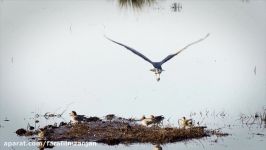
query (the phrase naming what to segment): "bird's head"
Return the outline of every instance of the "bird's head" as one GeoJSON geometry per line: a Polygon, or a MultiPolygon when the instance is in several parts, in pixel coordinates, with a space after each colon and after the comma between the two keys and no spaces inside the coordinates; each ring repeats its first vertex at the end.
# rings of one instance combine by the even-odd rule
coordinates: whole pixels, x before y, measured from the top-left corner
{"type": "Polygon", "coordinates": [[[150,69],[150,71],[154,72],[156,77],[156,80],[159,81],[160,81],[160,73],[161,75],[162,71],[165,71],[163,69],[153,68],[154,69],[150,69]]]}
{"type": "Polygon", "coordinates": [[[140,120],[142,120],[146,119],[145,115],[143,115],[140,120]]]}
{"type": "Polygon", "coordinates": [[[155,118],[154,115],[150,115],[150,118],[153,119],[155,118]]]}
{"type": "Polygon", "coordinates": [[[74,111],[72,111],[68,114],[70,114],[70,116],[77,116],[77,113],[74,111]]]}

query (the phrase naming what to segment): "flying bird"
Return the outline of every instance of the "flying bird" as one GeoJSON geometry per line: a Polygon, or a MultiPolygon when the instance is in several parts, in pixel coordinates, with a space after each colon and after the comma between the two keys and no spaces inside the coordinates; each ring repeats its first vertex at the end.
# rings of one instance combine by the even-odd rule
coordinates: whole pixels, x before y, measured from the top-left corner
{"type": "Polygon", "coordinates": [[[162,65],[166,62],[173,58],[173,57],[177,55],[186,49],[190,46],[200,42],[206,39],[209,35],[209,33],[204,37],[187,45],[181,49],[179,49],[176,53],[172,54],[171,54],[166,57],[161,61],[157,62],[152,61],[147,57],[141,53],[134,49],[130,47],[119,42],[113,40],[105,36],[105,38],[106,38],[111,41],[119,45],[124,47],[132,52],[142,58],[146,61],[152,64],[154,68],[149,70],[153,72],[154,72],[156,77],[157,81],[160,81],[160,75],[164,70],[162,69],[162,65]]]}

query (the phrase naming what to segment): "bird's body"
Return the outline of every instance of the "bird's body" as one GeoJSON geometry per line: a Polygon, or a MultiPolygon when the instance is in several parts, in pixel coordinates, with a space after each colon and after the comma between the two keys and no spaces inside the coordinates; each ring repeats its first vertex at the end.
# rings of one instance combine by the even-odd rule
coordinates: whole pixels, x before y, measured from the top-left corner
{"type": "Polygon", "coordinates": [[[73,110],[70,114],[71,119],[70,120],[71,124],[76,124],[82,122],[87,121],[87,117],[86,117],[83,115],[76,115],[78,114],[74,111],[73,110]]]}
{"type": "Polygon", "coordinates": [[[150,115],[150,117],[145,117],[144,114],[140,120],[141,121],[141,125],[145,126],[154,125],[159,125],[163,123],[161,122],[165,119],[164,118],[161,114],[161,116],[156,116],[150,115]]]}
{"type": "Polygon", "coordinates": [[[45,135],[46,133],[44,129],[42,128],[40,128],[40,130],[38,134],[38,139],[40,140],[44,140],[45,139],[45,135]]]}
{"type": "Polygon", "coordinates": [[[141,124],[141,125],[146,126],[146,127],[154,123],[153,120],[152,116],[151,116],[148,118],[143,115],[141,119],[140,118],[141,124]]]}
{"type": "Polygon", "coordinates": [[[153,120],[150,118],[146,118],[141,121],[141,125],[145,126],[149,126],[149,125],[153,124],[153,120]]]}
{"type": "Polygon", "coordinates": [[[163,119],[164,121],[164,116],[160,115],[161,116],[152,116],[153,121],[155,125],[162,125],[163,119]]]}
{"type": "Polygon", "coordinates": [[[190,46],[199,42],[205,39],[210,35],[208,33],[205,37],[194,42],[189,44],[175,53],[173,54],[171,54],[166,57],[161,61],[157,62],[152,61],[147,57],[136,50],[128,46],[113,40],[107,37],[106,38],[111,41],[119,45],[124,47],[132,52],[142,58],[146,61],[153,65],[154,68],[149,70],[153,72],[154,72],[156,76],[157,81],[160,81],[160,75],[164,70],[162,69],[162,65],[166,62],[171,59],[190,46]]]}
{"type": "Polygon", "coordinates": [[[115,118],[117,117],[113,114],[109,114],[105,116],[105,119],[109,121],[111,121],[115,118]]]}
{"type": "Polygon", "coordinates": [[[181,117],[183,118],[178,120],[178,125],[179,123],[180,128],[191,128],[193,125],[193,123],[192,119],[186,119],[186,117],[181,117]]]}

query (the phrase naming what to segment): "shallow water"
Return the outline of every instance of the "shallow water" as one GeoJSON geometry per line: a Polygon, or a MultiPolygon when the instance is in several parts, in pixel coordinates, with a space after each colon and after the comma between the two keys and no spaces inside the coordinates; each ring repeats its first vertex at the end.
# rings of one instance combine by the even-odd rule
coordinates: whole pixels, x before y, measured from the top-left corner
{"type": "MultiPolygon", "coordinates": [[[[201,125],[206,126],[210,129],[216,129],[221,131],[224,133],[229,133],[229,136],[222,136],[220,137],[215,135],[210,137],[206,137],[198,139],[189,140],[173,143],[161,145],[163,149],[174,149],[178,148],[187,149],[223,149],[227,148],[231,149],[235,149],[239,148],[244,149],[249,149],[252,147],[258,149],[262,149],[265,147],[266,123],[260,120],[260,118],[254,118],[254,114],[248,114],[244,116],[247,117],[241,120],[241,115],[233,116],[229,114],[222,112],[215,113],[215,111],[206,110],[206,111],[190,113],[193,120],[201,125]]],[[[24,126],[14,125],[12,127],[13,121],[6,122],[2,122],[4,126],[1,129],[1,134],[6,136],[1,136],[1,140],[3,144],[7,141],[18,142],[34,142],[36,141],[25,137],[19,137],[13,132],[17,129],[22,127],[26,128],[27,122],[34,126],[34,120],[36,119],[40,121],[37,125],[42,127],[49,124],[58,123],[65,120],[61,118],[50,118],[46,119],[42,117],[34,118],[29,117],[24,119],[24,126]]],[[[74,145],[70,146],[64,146],[58,145],[52,149],[83,149],[85,148],[100,149],[151,149],[156,145],[148,144],[135,144],[110,146],[102,144],[92,143],[86,143],[85,145],[81,146],[74,145]]],[[[12,149],[12,147],[15,149],[29,149],[29,147],[33,149],[37,149],[37,146],[10,146],[10,147],[2,145],[1,149],[2,148],[7,149],[12,149]]],[[[178,121],[170,118],[168,121],[164,120],[164,126],[178,126],[178,124],[172,124],[178,121]]],[[[67,115],[63,115],[63,117],[67,117],[67,115]]],[[[33,113],[32,116],[36,116],[33,113]]]]}
{"type": "MultiPolygon", "coordinates": [[[[237,121],[242,113],[253,116],[256,112],[262,112],[266,104],[266,43],[266,2],[261,0],[206,1],[153,1],[144,4],[139,8],[123,7],[115,0],[90,1],[82,0],[75,1],[69,0],[44,1],[38,0],[0,0],[0,131],[0,149],[12,149],[4,146],[4,142],[11,141],[30,141],[26,138],[16,136],[14,132],[21,127],[27,128],[28,121],[32,126],[34,114],[61,113],[66,110],[62,118],[39,119],[41,126],[60,121],[69,121],[68,113],[72,110],[91,116],[103,116],[110,113],[125,117],[140,117],[144,114],[164,115],[169,120],[171,125],[177,126],[177,120],[183,116],[191,117],[202,124],[214,129],[219,128],[232,135],[220,138],[212,137],[163,145],[163,149],[263,149],[266,145],[265,138],[265,125],[254,124],[250,127],[237,121]],[[153,73],[148,70],[153,67],[125,49],[105,39],[104,35],[136,49],[155,61],[161,60],[170,54],[205,35],[210,32],[210,37],[200,43],[192,46],[168,62],[164,64],[160,82],[156,81],[153,73]],[[200,117],[199,112],[205,113],[209,111],[208,116],[200,117]],[[225,113],[225,117],[219,117],[211,114],[220,114],[225,113]],[[6,117],[11,121],[4,121],[6,117]],[[195,116],[190,112],[196,112],[195,116]]],[[[153,149],[153,144],[142,144],[111,146],[98,144],[91,149],[153,149]]],[[[84,147],[58,147],[53,149],[83,149],[84,147]]],[[[14,149],[30,149],[27,147],[14,147],[14,149]]]]}

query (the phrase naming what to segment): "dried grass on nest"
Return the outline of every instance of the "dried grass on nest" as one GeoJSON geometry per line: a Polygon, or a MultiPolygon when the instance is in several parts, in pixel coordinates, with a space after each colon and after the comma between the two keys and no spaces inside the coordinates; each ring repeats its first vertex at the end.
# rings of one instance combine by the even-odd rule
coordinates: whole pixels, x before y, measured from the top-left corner
{"type": "MultiPolygon", "coordinates": [[[[188,129],[183,129],[172,127],[174,128],[166,127],[168,128],[152,127],[145,127],[138,125],[131,126],[123,124],[119,127],[115,126],[111,126],[97,127],[91,128],[85,124],[77,124],[72,127],[69,131],[63,135],[65,139],[86,140],[90,140],[93,138],[98,142],[112,145],[122,143],[128,144],[129,143],[162,143],[160,144],[166,143],[195,138],[199,138],[207,136],[204,131],[203,127],[196,127],[188,129]]],[[[57,140],[56,138],[52,140],[57,140]]]]}
{"type": "Polygon", "coordinates": [[[173,127],[166,127],[164,128],[156,126],[152,127],[145,127],[138,124],[131,124],[120,122],[109,122],[99,121],[97,122],[90,122],[71,125],[66,125],[54,128],[46,128],[46,139],[53,141],[87,141],[103,143],[111,145],[114,145],[122,143],[124,144],[139,143],[145,143],[162,144],[169,143],[196,138],[201,138],[210,135],[216,134],[222,136],[228,135],[221,132],[210,132],[213,130],[205,130],[206,127],[193,127],[188,129],[173,127]]]}

